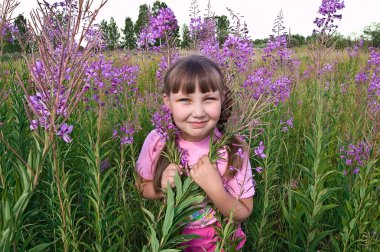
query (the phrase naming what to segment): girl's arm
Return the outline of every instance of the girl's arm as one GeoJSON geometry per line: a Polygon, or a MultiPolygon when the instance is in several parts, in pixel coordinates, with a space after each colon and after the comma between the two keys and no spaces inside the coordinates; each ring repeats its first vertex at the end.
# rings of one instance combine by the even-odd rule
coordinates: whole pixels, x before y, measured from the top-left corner
{"type": "Polygon", "coordinates": [[[158,192],[158,194],[154,189],[153,181],[141,179],[143,181],[138,184],[138,188],[144,198],[148,199],[157,200],[164,198],[164,196],[162,192],[158,192]]]}
{"type": "Polygon", "coordinates": [[[253,197],[242,199],[237,199],[224,190],[223,186],[220,191],[206,192],[209,198],[214,204],[215,206],[224,216],[229,217],[231,211],[233,211],[233,220],[240,222],[246,220],[251,214],[253,207],[253,197]]]}
{"type": "MultiPolygon", "coordinates": [[[[182,172],[180,166],[172,163],[167,166],[162,175],[161,182],[161,187],[164,191],[167,187],[167,185],[170,185],[173,189],[175,186],[174,178],[176,174],[177,173],[181,174],[182,172]]],[[[153,181],[141,179],[139,180],[143,182],[139,184],[139,189],[142,194],[143,197],[149,199],[155,199],[153,200],[165,198],[162,192],[163,191],[157,192],[155,191],[153,181]]]]}
{"type": "Polygon", "coordinates": [[[208,157],[206,156],[201,157],[197,164],[190,170],[190,174],[194,181],[203,189],[219,211],[225,216],[229,216],[231,211],[233,211],[233,217],[235,221],[243,221],[249,217],[252,211],[253,207],[253,197],[242,199],[237,199],[225,191],[221,177],[219,172],[217,168],[212,165],[208,157]]]}

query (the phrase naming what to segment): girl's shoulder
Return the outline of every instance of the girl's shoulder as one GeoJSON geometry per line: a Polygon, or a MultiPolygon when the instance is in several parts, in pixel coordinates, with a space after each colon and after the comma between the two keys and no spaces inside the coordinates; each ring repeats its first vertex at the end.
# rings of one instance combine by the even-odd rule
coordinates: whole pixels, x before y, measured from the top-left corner
{"type": "Polygon", "coordinates": [[[162,148],[165,144],[164,138],[163,137],[157,129],[153,129],[147,136],[144,143],[152,148],[153,152],[155,152],[157,148],[158,149],[162,148]]]}

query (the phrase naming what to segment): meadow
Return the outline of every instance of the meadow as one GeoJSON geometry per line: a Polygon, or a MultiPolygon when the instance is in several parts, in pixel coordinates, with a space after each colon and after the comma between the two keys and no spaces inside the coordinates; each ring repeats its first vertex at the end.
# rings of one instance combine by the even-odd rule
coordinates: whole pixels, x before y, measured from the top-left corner
{"type": "MultiPolygon", "coordinates": [[[[251,99],[260,101],[263,97],[272,97],[271,103],[258,118],[250,118],[252,126],[240,133],[246,136],[251,149],[250,156],[256,186],[253,214],[242,225],[248,237],[243,251],[380,251],[380,165],[379,161],[380,127],[380,51],[358,42],[345,50],[337,50],[320,39],[308,47],[286,48],[286,37],[278,36],[263,49],[248,46],[242,35],[230,40],[221,50],[202,46],[184,50],[168,46],[168,42],[161,50],[105,51],[93,50],[98,46],[95,40],[88,40],[87,47],[81,48],[74,39],[45,41],[41,36],[36,42],[40,52],[25,54],[23,58],[4,54],[0,59],[0,251],[143,251],[174,251],[175,247],[156,247],[154,236],[158,243],[166,228],[153,216],[162,216],[164,202],[143,199],[136,187],[136,161],[144,139],[153,128],[152,115],[160,110],[162,77],[167,65],[178,56],[201,52],[221,63],[227,82],[235,93],[250,91],[251,99]],[[255,151],[262,141],[265,155],[258,156],[255,151]],[[257,95],[257,89],[270,87],[257,95]]],[[[241,100],[236,103],[242,107],[249,100],[241,100]]],[[[48,34],[48,28],[41,27],[39,32],[48,34]]]]}

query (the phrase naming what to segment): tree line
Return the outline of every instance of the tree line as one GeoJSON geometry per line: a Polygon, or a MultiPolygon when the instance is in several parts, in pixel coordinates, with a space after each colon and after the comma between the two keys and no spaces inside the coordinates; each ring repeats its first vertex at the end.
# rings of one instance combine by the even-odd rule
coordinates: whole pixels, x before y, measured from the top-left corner
{"type": "MultiPolygon", "coordinates": [[[[137,19],[135,23],[130,17],[126,17],[122,28],[119,28],[112,16],[109,20],[102,20],[99,25],[101,32],[102,32],[106,47],[110,50],[119,49],[131,50],[137,48],[137,38],[141,31],[149,22],[150,15],[156,16],[160,9],[169,7],[165,2],[155,1],[152,6],[145,4],[139,5],[139,11],[137,19]]],[[[304,36],[299,34],[292,34],[284,32],[282,10],[277,16],[275,20],[273,29],[274,35],[279,35],[280,32],[288,37],[288,47],[300,47],[308,44],[312,42],[316,39],[315,35],[304,36]]],[[[213,15],[207,18],[214,18],[216,26],[217,38],[222,45],[226,38],[232,31],[231,22],[228,17],[224,15],[218,16],[213,15]]],[[[380,48],[380,23],[374,23],[365,27],[361,36],[367,46],[371,46],[380,48]]],[[[178,29],[175,34],[176,36],[175,43],[177,47],[188,48],[192,43],[190,33],[190,29],[187,24],[183,24],[181,30],[178,29]]],[[[12,39],[12,35],[10,31],[2,33],[3,38],[3,42],[2,46],[3,52],[8,53],[21,51],[21,47],[16,40],[12,39]]],[[[329,41],[334,44],[336,48],[341,49],[352,46],[357,41],[339,34],[335,34],[329,41]]],[[[17,28],[18,32],[22,34],[26,32],[27,20],[21,13],[13,21],[13,26],[17,28]]],[[[270,37],[266,38],[253,40],[252,42],[256,48],[264,48],[270,37]]]]}

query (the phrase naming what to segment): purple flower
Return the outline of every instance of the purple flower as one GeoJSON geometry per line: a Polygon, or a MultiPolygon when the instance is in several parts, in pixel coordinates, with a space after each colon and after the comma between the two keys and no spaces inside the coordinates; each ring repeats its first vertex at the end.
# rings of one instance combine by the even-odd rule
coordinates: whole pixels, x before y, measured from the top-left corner
{"type": "Polygon", "coordinates": [[[222,67],[228,67],[233,64],[237,68],[238,72],[244,72],[248,69],[249,64],[252,60],[254,53],[253,47],[251,41],[248,39],[229,35],[225,41],[222,48],[222,53],[218,59],[222,67]]]}
{"type": "Polygon", "coordinates": [[[264,146],[262,141],[260,141],[259,146],[257,146],[254,150],[255,155],[261,157],[259,158],[264,158],[267,156],[264,153],[265,146],[264,146]]]}
{"type": "Polygon", "coordinates": [[[364,142],[360,142],[356,144],[350,144],[346,147],[344,146],[340,147],[340,158],[348,169],[348,170],[352,171],[352,174],[356,174],[358,173],[360,168],[364,167],[369,159],[371,150],[371,146],[368,144],[364,142]],[[351,168],[355,167],[353,170],[351,168]]]}
{"type": "Polygon", "coordinates": [[[331,33],[335,31],[335,30],[338,26],[334,24],[335,19],[336,20],[340,20],[343,16],[341,14],[337,14],[336,15],[337,11],[341,10],[345,7],[344,2],[345,1],[339,0],[322,0],[321,6],[319,8],[318,13],[322,15],[324,17],[316,17],[316,18],[314,22],[316,25],[320,30],[319,31],[315,30],[314,29],[314,33],[319,33],[323,35],[331,33]]]}
{"type": "Polygon", "coordinates": [[[159,10],[158,14],[155,16],[150,16],[149,23],[145,28],[143,28],[138,37],[137,42],[140,48],[147,48],[152,47],[156,40],[161,40],[161,42],[167,43],[174,37],[175,33],[178,28],[178,25],[176,17],[174,13],[171,9],[167,7],[168,8],[163,8],[159,10]]]}
{"type": "Polygon", "coordinates": [[[359,83],[365,83],[368,79],[367,75],[365,74],[367,73],[358,73],[355,77],[355,81],[359,83]]]}
{"type": "Polygon", "coordinates": [[[283,132],[286,132],[290,129],[288,128],[292,128],[294,127],[293,123],[293,119],[292,115],[289,119],[284,122],[281,119],[280,124],[280,125],[284,125],[282,129],[283,132]]]}
{"type": "Polygon", "coordinates": [[[260,167],[256,167],[255,169],[257,173],[261,173],[263,170],[263,168],[259,166],[260,167]]]}
{"type": "Polygon", "coordinates": [[[238,148],[238,150],[235,154],[241,158],[242,159],[244,159],[246,157],[246,153],[244,152],[243,151],[241,148],[238,148]]]}
{"type": "Polygon", "coordinates": [[[112,134],[113,138],[117,138],[120,137],[120,141],[121,145],[127,145],[132,144],[134,143],[134,139],[133,136],[136,131],[140,129],[135,126],[139,124],[135,121],[128,121],[123,124],[115,129],[113,129],[112,134]]]}
{"type": "Polygon", "coordinates": [[[110,163],[108,159],[106,159],[102,161],[100,165],[101,172],[103,172],[108,169],[108,168],[110,165],[110,163]]]}
{"type": "Polygon", "coordinates": [[[113,129],[112,133],[113,131],[112,136],[113,138],[117,138],[118,134],[118,130],[114,129],[113,129]]]}
{"type": "Polygon", "coordinates": [[[38,120],[32,120],[32,121],[30,125],[30,129],[33,130],[37,129],[38,127],[38,120]]]}
{"type": "Polygon", "coordinates": [[[69,135],[72,131],[73,130],[73,126],[71,125],[67,125],[69,124],[64,123],[61,127],[57,134],[58,136],[62,137],[62,138],[66,143],[70,143],[72,140],[70,136],[69,135]]]}
{"type": "Polygon", "coordinates": [[[163,142],[169,139],[171,132],[177,132],[178,130],[176,126],[174,124],[172,120],[172,117],[170,109],[167,106],[163,105],[161,106],[160,107],[160,111],[155,113],[154,114],[152,118],[152,122],[157,131],[160,136],[160,137],[163,142]]]}

